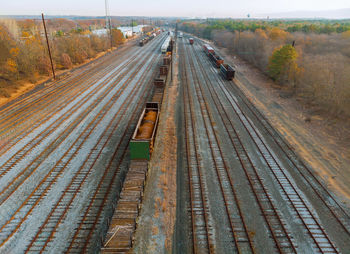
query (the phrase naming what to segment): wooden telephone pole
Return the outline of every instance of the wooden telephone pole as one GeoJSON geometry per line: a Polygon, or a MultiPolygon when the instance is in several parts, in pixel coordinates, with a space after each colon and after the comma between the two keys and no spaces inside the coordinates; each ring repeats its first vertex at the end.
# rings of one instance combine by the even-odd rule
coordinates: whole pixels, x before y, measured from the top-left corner
{"type": "Polygon", "coordinates": [[[49,54],[49,56],[51,64],[51,65],[53,76],[54,81],[56,78],[53,62],[52,58],[51,51],[48,38],[46,26],[43,12],[42,15],[42,20],[44,28],[46,40],[49,54]]]}

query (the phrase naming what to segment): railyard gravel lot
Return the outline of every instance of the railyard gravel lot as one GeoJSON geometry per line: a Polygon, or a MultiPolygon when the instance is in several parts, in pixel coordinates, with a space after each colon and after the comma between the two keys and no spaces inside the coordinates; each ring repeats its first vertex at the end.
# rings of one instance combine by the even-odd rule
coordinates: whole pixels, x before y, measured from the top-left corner
{"type": "MultiPolygon", "coordinates": [[[[313,253],[320,251],[345,252],[349,251],[349,211],[341,203],[337,196],[330,192],[309,167],[304,164],[285,140],[243,94],[235,80],[229,82],[224,80],[205,54],[197,38],[193,47],[189,45],[188,38],[178,39],[179,94],[181,105],[177,107],[178,113],[177,120],[182,122],[178,126],[177,134],[178,150],[178,166],[177,195],[177,222],[175,226],[174,239],[175,243],[172,250],[164,247],[164,238],[159,238],[154,244],[156,253],[168,253],[175,251],[183,253],[194,252],[206,253],[209,249],[222,253],[229,253],[241,251],[262,253],[283,251],[313,253]]],[[[147,211],[147,215],[150,219],[154,213],[147,211]]],[[[166,228],[166,224],[157,227],[166,228]]]]}
{"type": "Polygon", "coordinates": [[[144,103],[151,95],[153,78],[160,58],[159,47],[164,38],[163,34],[142,48],[131,42],[123,48],[112,52],[90,64],[76,70],[62,79],[39,88],[2,107],[0,118],[0,135],[2,141],[0,151],[0,253],[22,253],[26,251],[71,252],[95,252],[99,249],[100,241],[106,229],[106,221],[112,212],[116,194],[121,185],[127,166],[127,145],[134,128],[139,113],[144,103]]]}
{"type": "MultiPolygon", "coordinates": [[[[211,251],[219,253],[268,253],[281,252],[296,253],[339,252],[346,253],[350,251],[350,210],[341,202],[347,202],[346,196],[335,195],[337,181],[346,186],[346,174],[342,171],[332,178],[337,170],[345,165],[343,160],[336,164],[322,155],[329,155],[329,145],[324,152],[312,148],[313,140],[308,139],[304,147],[297,137],[310,137],[308,131],[288,120],[284,104],[272,101],[255,87],[255,80],[248,72],[248,67],[239,67],[236,80],[228,81],[221,76],[202,49],[202,41],[196,38],[194,45],[189,45],[187,36],[177,39],[177,49],[174,64],[174,78],[167,89],[155,149],[151,162],[134,244],[134,253],[205,253],[211,251]]],[[[152,95],[154,78],[161,58],[160,46],[166,37],[164,33],[142,47],[130,44],[74,71],[60,80],[40,87],[0,108],[0,253],[47,252],[55,253],[64,252],[98,252],[116,203],[129,162],[127,146],[144,103],[152,95]]]]}

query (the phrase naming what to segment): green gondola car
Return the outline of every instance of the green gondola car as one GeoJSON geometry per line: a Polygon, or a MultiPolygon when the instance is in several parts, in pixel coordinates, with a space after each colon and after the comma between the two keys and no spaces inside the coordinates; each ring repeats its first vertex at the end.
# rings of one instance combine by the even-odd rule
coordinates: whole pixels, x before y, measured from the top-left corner
{"type": "Polygon", "coordinates": [[[140,159],[149,160],[152,152],[155,136],[156,130],[158,125],[159,111],[159,104],[154,102],[146,103],[146,106],[142,113],[135,130],[131,140],[129,144],[130,154],[132,160],[138,160],[140,159]]]}

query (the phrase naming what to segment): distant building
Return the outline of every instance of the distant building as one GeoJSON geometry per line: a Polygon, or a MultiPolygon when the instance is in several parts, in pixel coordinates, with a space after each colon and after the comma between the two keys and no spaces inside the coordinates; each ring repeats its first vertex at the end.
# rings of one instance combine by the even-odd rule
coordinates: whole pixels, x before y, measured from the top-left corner
{"type": "Polygon", "coordinates": [[[98,30],[94,30],[93,29],[92,34],[100,36],[105,35],[109,34],[108,33],[108,30],[106,29],[96,29],[98,30]]]}
{"type": "Polygon", "coordinates": [[[142,32],[142,28],[145,26],[141,25],[137,25],[139,26],[130,27],[132,26],[122,27],[118,27],[119,30],[121,30],[125,38],[127,36],[129,37],[133,35],[133,33],[136,34],[138,34],[142,32]]]}
{"type": "MultiPolygon", "coordinates": [[[[125,27],[117,27],[123,34],[126,39],[126,37],[130,37],[134,34],[138,34],[142,32],[143,25],[139,25],[134,27],[129,26],[125,27]]],[[[99,36],[108,34],[108,30],[106,29],[96,29],[98,30],[93,30],[92,33],[99,36]]]]}
{"type": "Polygon", "coordinates": [[[127,37],[131,37],[132,35],[132,31],[131,27],[118,27],[118,28],[123,34],[125,38],[127,37]]]}

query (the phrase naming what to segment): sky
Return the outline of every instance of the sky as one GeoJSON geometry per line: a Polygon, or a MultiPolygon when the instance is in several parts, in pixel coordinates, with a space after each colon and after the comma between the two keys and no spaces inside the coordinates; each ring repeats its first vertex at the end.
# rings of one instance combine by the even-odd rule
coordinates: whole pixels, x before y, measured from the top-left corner
{"type": "MultiPolygon", "coordinates": [[[[305,11],[333,10],[346,8],[350,8],[350,0],[238,0],[147,0],[109,0],[110,14],[113,16],[158,16],[193,17],[230,17],[237,18],[246,17],[248,13],[252,17],[264,14],[289,12],[307,10],[305,11]]],[[[43,12],[47,15],[68,15],[101,16],[105,14],[105,0],[0,0],[0,15],[37,15],[43,12]]]]}

